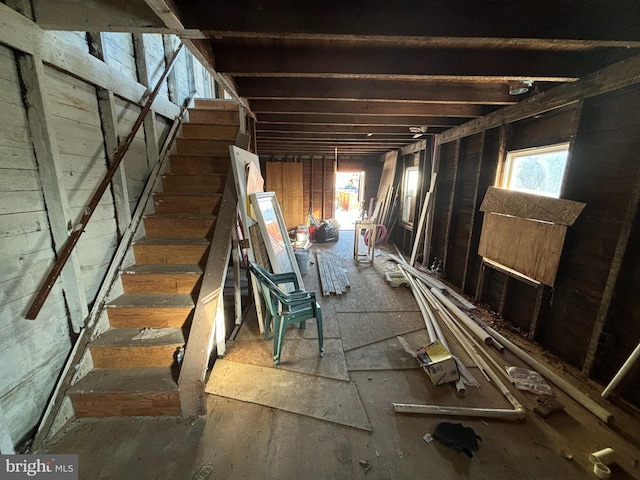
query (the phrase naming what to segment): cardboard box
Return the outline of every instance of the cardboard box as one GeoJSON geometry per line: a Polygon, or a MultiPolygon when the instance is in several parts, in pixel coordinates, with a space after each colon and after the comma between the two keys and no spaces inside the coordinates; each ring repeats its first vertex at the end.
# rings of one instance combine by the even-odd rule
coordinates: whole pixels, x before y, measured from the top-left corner
{"type": "Polygon", "coordinates": [[[421,348],[417,352],[418,358],[420,359],[423,369],[429,376],[434,385],[440,385],[446,383],[453,382],[459,379],[459,372],[455,360],[443,345],[437,340],[421,348]]]}

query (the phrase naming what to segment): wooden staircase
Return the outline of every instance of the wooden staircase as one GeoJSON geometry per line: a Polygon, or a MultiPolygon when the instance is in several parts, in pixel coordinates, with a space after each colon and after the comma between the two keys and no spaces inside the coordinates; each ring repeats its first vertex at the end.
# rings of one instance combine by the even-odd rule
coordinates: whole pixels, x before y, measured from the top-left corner
{"type": "Polygon", "coordinates": [[[181,409],[177,382],[179,370],[175,354],[187,341],[196,298],[198,294],[202,275],[229,167],[229,145],[233,144],[239,129],[238,107],[231,102],[219,100],[196,100],[194,108],[189,109],[189,123],[183,124],[181,136],[176,139],[176,151],[169,157],[170,173],[162,174],[162,191],[154,194],[155,213],[144,217],[145,236],[134,243],[133,248],[136,263],[121,272],[124,294],[107,305],[110,328],[88,345],[94,368],[67,391],[77,417],[164,415],[180,415],[181,409]]]}

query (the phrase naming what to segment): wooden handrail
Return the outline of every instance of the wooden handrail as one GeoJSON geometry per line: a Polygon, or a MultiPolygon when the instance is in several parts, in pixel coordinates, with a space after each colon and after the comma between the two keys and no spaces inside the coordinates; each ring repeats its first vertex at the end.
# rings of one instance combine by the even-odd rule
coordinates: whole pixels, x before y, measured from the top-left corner
{"type": "Polygon", "coordinates": [[[26,315],[27,319],[32,320],[36,318],[66,263],[101,199],[108,186],[120,165],[144,119],[157,95],[163,82],[173,67],[184,45],[180,44],[167,64],[153,91],[149,95],[139,115],[126,138],[116,151],[103,180],[98,186],[91,199],[87,205],[79,222],[73,229],[42,286],[31,305],[26,315]]]}
{"type": "Polygon", "coordinates": [[[214,333],[216,312],[222,306],[223,292],[231,250],[232,235],[236,225],[238,201],[232,174],[230,170],[227,175],[224,191],[202,279],[201,287],[195,307],[194,314],[178,381],[181,406],[183,416],[200,415],[206,414],[205,387],[204,381],[209,359],[211,340],[214,333]]]}

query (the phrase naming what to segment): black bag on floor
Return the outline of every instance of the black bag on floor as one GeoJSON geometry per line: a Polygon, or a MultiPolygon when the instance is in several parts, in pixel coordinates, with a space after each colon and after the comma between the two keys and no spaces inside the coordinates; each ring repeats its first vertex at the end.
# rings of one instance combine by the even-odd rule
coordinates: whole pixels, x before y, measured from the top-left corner
{"type": "Polygon", "coordinates": [[[339,239],[339,228],[335,225],[329,223],[323,222],[318,228],[316,232],[316,242],[320,243],[331,242],[337,242],[339,239]]]}
{"type": "Polygon", "coordinates": [[[437,424],[432,435],[434,439],[439,441],[446,446],[454,449],[458,452],[462,452],[471,458],[473,457],[472,451],[480,449],[478,441],[482,442],[481,437],[477,436],[471,427],[466,427],[459,423],[455,424],[444,422],[437,424]]]}

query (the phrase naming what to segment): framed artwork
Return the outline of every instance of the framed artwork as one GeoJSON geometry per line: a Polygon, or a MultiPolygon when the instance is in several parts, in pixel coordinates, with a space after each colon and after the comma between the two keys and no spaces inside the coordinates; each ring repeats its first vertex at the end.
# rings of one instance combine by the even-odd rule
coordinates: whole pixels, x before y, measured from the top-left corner
{"type": "MultiPolygon", "coordinates": [[[[251,204],[262,234],[272,268],[274,273],[278,273],[295,272],[301,289],[305,289],[302,279],[289,237],[284,223],[284,219],[275,192],[261,192],[250,195],[251,204]]],[[[293,283],[283,285],[283,289],[288,292],[294,289],[293,283]]]]}

